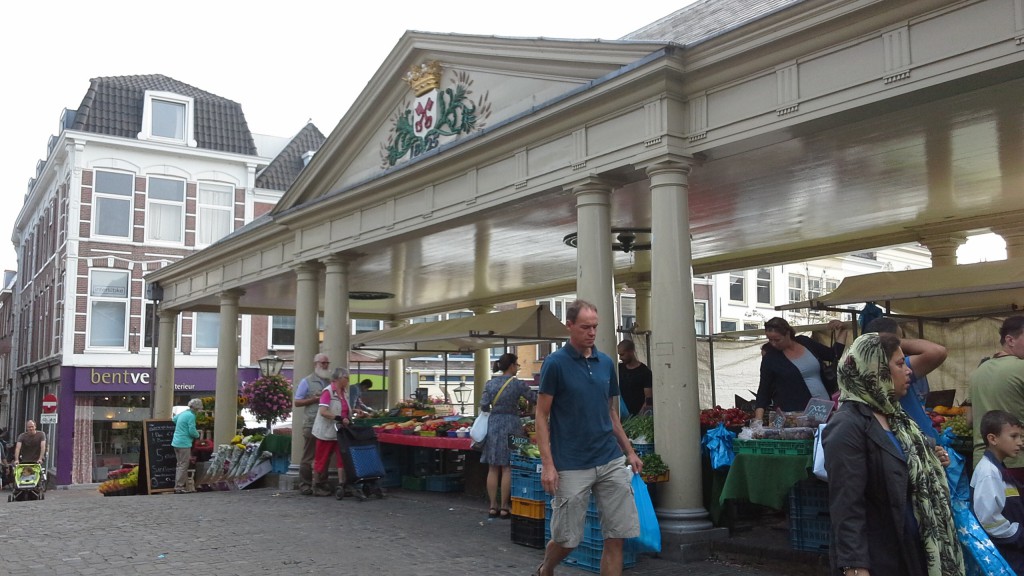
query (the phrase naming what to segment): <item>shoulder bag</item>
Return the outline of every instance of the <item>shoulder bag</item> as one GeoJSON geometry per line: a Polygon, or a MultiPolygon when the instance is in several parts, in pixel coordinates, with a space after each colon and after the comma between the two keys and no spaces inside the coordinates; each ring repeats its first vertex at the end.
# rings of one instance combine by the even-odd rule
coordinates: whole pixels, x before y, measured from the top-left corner
{"type": "MultiPolygon", "coordinates": [[[[474,442],[479,443],[483,442],[486,437],[490,411],[479,413],[470,430],[470,436],[474,442]]],[[[515,377],[511,375],[502,386],[491,403],[492,408],[494,404],[496,404],[499,397],[507,386],[515,377]]]]}

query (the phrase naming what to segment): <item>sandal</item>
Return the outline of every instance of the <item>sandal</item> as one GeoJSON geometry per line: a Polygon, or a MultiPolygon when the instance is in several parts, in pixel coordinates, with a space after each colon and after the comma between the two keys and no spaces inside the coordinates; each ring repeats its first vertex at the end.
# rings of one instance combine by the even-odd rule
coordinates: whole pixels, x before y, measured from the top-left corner
{"type": "Polygon", "coordinates": [[[505,508],[501,508],[500,511],[499,518],[505,520],[511,519],[511,515],[509,509],[505,508]]]}
{"type": "Polygon", "coordinates": [[[497,508],[490,508],[488,511],[488,518],[495,518],[499,517],[499,512],[497,508]]]}

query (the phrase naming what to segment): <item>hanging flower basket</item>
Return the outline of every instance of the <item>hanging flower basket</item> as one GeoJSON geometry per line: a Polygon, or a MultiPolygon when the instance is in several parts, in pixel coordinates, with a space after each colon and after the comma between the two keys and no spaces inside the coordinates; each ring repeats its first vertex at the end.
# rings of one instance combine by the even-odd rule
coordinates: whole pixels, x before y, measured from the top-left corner
{"type": "Polygon", "coordinates": [[[287,379],[279,375],[273,376],[264,376],[242,385],[240,396],[244,399],[244,404],[258,420],[267,422],[269,431],[274,423],[285,420],[292,412],[293,406],[292,385],[287,379]]]}

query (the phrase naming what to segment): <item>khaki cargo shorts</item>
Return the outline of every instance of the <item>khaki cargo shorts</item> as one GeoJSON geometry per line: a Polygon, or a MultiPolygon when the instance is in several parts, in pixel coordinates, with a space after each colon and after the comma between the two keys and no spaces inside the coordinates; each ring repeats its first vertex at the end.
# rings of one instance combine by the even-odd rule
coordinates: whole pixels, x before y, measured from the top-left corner
{"type": "Polygon", "coordinates": [[[603,538],[632,538],[639,535],[639,523],[631,483],[631,470],[625,466],[624,456],[596,468],[580,470],[559,471],[559,487],[551,502],[552,512],[550,528],[551,540],[565,548],[576,548],[584,537],[584,530],[591,492],[595,495],[603,538]]]}

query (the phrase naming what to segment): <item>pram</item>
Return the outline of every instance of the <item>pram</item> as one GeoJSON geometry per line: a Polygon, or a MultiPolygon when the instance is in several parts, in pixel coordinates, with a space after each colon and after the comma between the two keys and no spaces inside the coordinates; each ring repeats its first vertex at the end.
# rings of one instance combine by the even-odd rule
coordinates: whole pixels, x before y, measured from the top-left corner
{"type": "Polygon", "coordinates": [[[22,463],[14,466],[13,479],[13,487],[12,494],[8,496],[8,501],[44,500],[45,496],[45,488],[46,478],[45,472],[41,466],[37,463],[22,463]]]}
{"type": "Polygon", "coordinates": [[[345,484],[337,487],[336,498],[340,500],[348,494],[363,502],[369,497],[383,498],[384,492],[378,481],[386,474],[381,457],[375,431],[372,427],[338,426],[338,443],[346,478],[345,484]]]}

